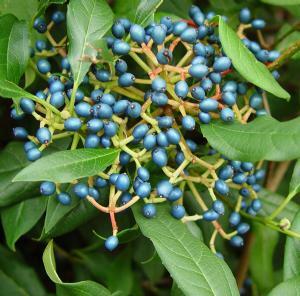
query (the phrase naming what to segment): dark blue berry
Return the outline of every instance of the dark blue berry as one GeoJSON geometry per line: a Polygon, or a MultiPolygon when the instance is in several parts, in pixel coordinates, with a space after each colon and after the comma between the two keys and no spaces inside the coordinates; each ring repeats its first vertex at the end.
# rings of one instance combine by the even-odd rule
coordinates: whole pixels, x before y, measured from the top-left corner
{"type": "Polygon", "coordinates": [[[71,202],[71,198],[69,194],[65,192],[62,192],[58,194],[57,197],[58,201],[63,205],[69,205],[71,202]]]}
{"type": "Polygon", "coordinates": [[[37,64],[37,68],[39,72],[43,74],[47,74],[51,70],[51,66],[49,62],[48,61],[44,59],[39,59],[41,60],[38,60],[37,64]]]}
{"type": "Polygon", "coordinates": [[[237,235],[233,236],[230,240],[230,244],[234,247],[242,247],[244,244],[243,238],[237,235]]]}
{"type": "Polygon", "coordinates": [[[75,195],[82,199],[83,198],[85,198],[88,194],[89,196],[89,189],[87,185],[83,183],[78,183],[74,185],[73,190],[75,195]]]}
{"type": "Polygon", "coordinates": [[[183,218],[184,217],[186,212],[185,213],[185,208],[181,205],[175,205],[171,207],[171,214],[174,218],[179,219],[183,218]]]}
{"type": "Polygon", "coordinates": [[[153,218],[156,214],[157,210],[156,212],[156,206],[153,204],[148,203],[150,204],[145,204],[142,209],[142,211],[143,215],[147,218],[153,218]]]}
{"type": "Polygon", "coordinates": [[[215,211],[211,209],[212,210],[208,210],[203,213],[203,220],[206,221],[210,222],[213,221],[217,220],[219,218],[219,214],[215,211]]]}

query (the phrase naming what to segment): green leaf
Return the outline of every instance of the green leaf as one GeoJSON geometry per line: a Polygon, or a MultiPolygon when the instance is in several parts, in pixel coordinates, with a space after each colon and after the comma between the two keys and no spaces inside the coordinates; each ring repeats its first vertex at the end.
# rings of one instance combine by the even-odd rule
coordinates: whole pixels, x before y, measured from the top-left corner
{"type": "Polygon", "coordinates": [[[226,11],[234,10],[240,7],[239,6],[234,0],[209,0],[209,1],[214,8],[226,11]]]}
{"type": "Polygon", "coordinates": [[[255,238],[251,249],[250,260],[250,267],[251,277],[258,287],[260,294],[264,294],[269,291],[273,287],[275,283],[273,262],[273,257],[276,246],[279,238],[279,234],[275,231],[257,223],[253,223],[253,230],[255,238]]]}
{"type": "Polygon", "coordinates": [[[15,99],[19,99],[22,97],[26,97],[31,99],[36,100],[36,97],[30,93],[24,90],[20,87],[14,83],[10,81],[6,80],[0,80],[0,96],[4,98],[9,98],[9,99],[13,98],[15,99]]]}
{"type": "Polygon", "coordinates": [[[281,0],[260,0],[263,2],[269,4],[281,6],[298,5],[300,5],[300,0],[283,0],[285,1],[281,0]]]}
{"type": "MultiPolygon", "coordinates": [[[[300,242],[299,238],[287,237],[285,247],[284,259],[284,263],[283,274],[284,280],[287,280],[292,278],[296,276],[300,276],[300,242]]],[[[300,211],[298,211],[298,213],[295,217],[293,221],[291,226],[291,230],[300,233],[300,211]]]]}
{"type": "Polygon", "coordinates": [[[29,41],[29,34],[27,24],[23,21],[18,21],[15,16],[11,15],[5,15],[0,18],[0,41],[1,39],[0,48],[0,80],[4,80],[6,79],[13,82],[18,83],[20,79],[26,68],[30,54],[29,49],[30,44],[29,41]]]}
{"type": "Polygon", "coordinates": [[[31,67],[27,67],[25,71],[25,87],[23,88],[27,88],[35,81],[36,77],[36,73],[31,67]]]}
{"type": "Polygon", "coordinates": [[[133,212],[136,220],[141,229],[142,233],[152,241],[157,252],[165,266],[182,291],[186,295],[239,295],[235,280],[229,268],[224,261],[220,259],[209,250],[200,240],[195,238],[189,231],[185,225],[179,221],[171,217],[169,213],[169,208],[166,204],[157,206],[157,216],[150,220],[146,218],[141,214],[140,205],[134,205],[133,212]]]}
{"type": "Polygon", "coordinates": [[[37,16],[44,13],[48,6],[53,5],[51,4],[56,4],[61,5],[65,3],[67,1],[65,0],[40,0],[39,3],[38,10],[36,16],[37,16]]]}
{"type": "MultiPolygon", "coordinates": [[[[268,216],[272,214],[278,207],[283,201],[285,197],[273,192],[263,189],[263,190],[259,192],[259,197],[262,201],[262,208],[261,212],[264,216],[268,216]]],[[[292,221],[297,213],[300,209],[299,205],[292,201],[290,201],[283,210],[277,217],[279,218],[277,219],[287,218],[291,221],[292,221]]]]}
{"type": "Polygon", "coordinates": [[[280,122],[269,116],[263,116],[258,118],[247,124],[242,124],[236,121],[228,124],[219,121],[201,125],[201,130],[204,136],[212,147],[231,159],[254,162],[262,159],[266,160],[279,161],[294,159],[300,157],[300,117],[286,122],[280,122]]]}
{"type": "Polygon", "coordinates": [[[17,174],[13,181],[44,181],[46,180],[59,183],[67,183],[77,179],[95,175],[102,171],[114,162],[119,152],[119,149],[94,149],[84,148],[81,149],[61,151],[42,158],[36,161],[17,174]]]}
{"type": "Polygon", "coordinates": [[[113,2],[113,6],[114,12],[117,17],[125,17],[129,19],[130,21],[134,21],[135,17],[136,9],[138,7],[140,0],[133,0],[127,1],[121,0],[117,0],[113,2]]]}
{"type": "Polygon", "coordinates": [[[33,268],[29,267],[20,257],[18,253],[9,251],[0,244],[0,269],[1,295],[12,295],[43,296],[47,294],[38,276],[35,272],[33,268]],[[12,292],[16,289],[19,294],[15,294],[12,292]],[[8,292],[11,291],[11,293],[8,292]]]}
{"type": "Polygon", "coordinates": [[[222,47],[226,54],[232,61],[233,66],[237,71],[242,76],[248,81],[261,88],[271,93],[280,98],[289,99],[290,95],[281,87],[272,75],[265,65],[258,61],[255,57],[246,47],[239,38],[234,30],[228,26],[224,20],[219,16],[219,31],[220,39],[222,47]]]}
{"type": "Polygon", "coordinates": [[[183,18],[188,18],[188,11],[189,7],[193,4],[193,1],[191,0],[164,0],[160,7],[159,8],[160,11],[167,12],[183,18]]]}
{"type": "Polygon", "coordinates": [[[286,281],[285,281],[275,287],[268,295],[269,296],[300,296],[300,276],[298,276],[286,281]]]}
{"type": "Polygon", "coordinates": [[[24,152],[22,143],[16,142],[10,142],[0,153],[0,207],[7,206],[19,201],[32,197],[34,195],[38,194],[38,190],[34,190],[37,186],[36,184],[32,183],[23,182],[13,183],[12,180],[20,170],[27,166],[29,163],[24,152]]]}
{"type": "Polygon", "coordinates": [[[300,192],[300,158],[296,163],[294,168],[293,173],[289,186],[289,194],[293,194],[294,195],[300,192]]]}
{"type": "Polygon", "coordinates": [[[53,239],[48,244],[43,254],[43,261],[46,272],[49,277],[56,285],[57,290],[56,293],[57,296],[70,296],[68,295],[77,296],[88,295],[107,296],[112,295],[106,288],[99,284],[95,282],[89,281],[84,281],[73,283],[63,283],[59,277],[56,271],[56,266],[53,249],[53,239]]]}
{"type": "Polygon", "coordinates": [[[38,0],[1,0],[0,3],[0,15],[8,14],[12,14],[16,16],[19,20],[25,20],[29,21],[35,13],[37,10],[38,4],[38,0]]]}
{"type": "Polygon", "coordinates": [[[81,83],[91,64],[91,62],[83,58],[96,56],[97,52],[93,47],[97,47],[100,40],[111,27],[113,20],[113,14],[109,6],[105,0],[71,0],[68,6],[67,17],[67,29],[69,41],[69,45],[68,58],[70,62],[73,74],[75,87],[81,83]]]}
{"type": "Polygon", "coordinates": [[[26,233],[36,224],[43,214],[46,208],[47,203],[47,199],[42,196],[26,200],[4,209],[1,213],[1,218],[7,244],[11,250],[15,250],[15,243],[22,235],[26,233]]]}
{"type": "Polygon", "coordinates": [[[139,24],[143,26],[145,26],[151,22],[153,20],[155,11],[157,10],[159,6],[163,3],[163,0],[141,0],[139,5],[138,6],[136,11],[134,23],[139,24]]]}

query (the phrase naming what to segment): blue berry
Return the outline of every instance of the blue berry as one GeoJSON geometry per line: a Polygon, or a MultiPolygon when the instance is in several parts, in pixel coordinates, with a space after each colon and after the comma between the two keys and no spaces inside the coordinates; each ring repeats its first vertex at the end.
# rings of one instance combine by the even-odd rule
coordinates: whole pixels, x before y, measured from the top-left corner
{"type": "Polygon", "coordinates": [[[124,37],[125,33],[125,29],[121,22],[120,21],[116,21],[113,25],[111,29],[112,31],[112,33],[115,37],[120,39],[124,37]]]}
{"type": "Polygon", "coordinates": [[[242,247],[244,244],[243,238],[237,235],[233,236],[230,240],[230,244],[234,247],[242,247]]]}
{"type": "Polygon", "coordinates": [[[147,218],[153,218],[156,214],[157,210],[156,212],[156,206],[153,204],[148,203],[150,204],[145,204],[142,209],[142,211],[143,215],[147,218]]]}
{"type": "Polygon", "coordinates": [[[113,111],[110,105],[102,103],[92,106],[91,111],[90,111],[93,116],[93,117],[101,119],[109,119],[112,117],[113,113],[113,111]]]}
{"type": "Polygon", "coordinates": [[[127,64],[124,60],[120,59],[118,59],[115,64],[115,69],[117,73],[117,74],[121,75],[120,74],[126,73],[128,68],[127,64]]]}
{"type": "Polygon", "coordinates": [[[66,120],[65,119],[64,126],[67,131],[77,131],[81,128],[82,124],[81,120],[79,118],[75,117],[71,117],[66,120]]]}
{"type": "Polygon", "coordinates": [[[46,182],[42,182],[40,186],[40,192],[42,195],[49,196],[55,193],[56,191],[56,187],[55,183],[48,181],[44,181],[46,182]]]}
{"type": "Polygon", "coordinates": [[[195,64],[190,67],[188,71],[191,76],[197,79],[201,79],[208,74],[208,67],[205,65],[199,64],[195,64]]]}
{"type": "Polygon", "coordinates": [[[57,108],[61,108],[65,103],[65,100],[64,93],[59,91],[60,92],[56,92],[51,95],[50,100],[50,104],[57,108]]]}
{"type": "Polygon", "coordinates": [[[102,89],[96,89],[92,91],[90,97],[91,95],[91,98],[94,102],[99,103],[104,93],[102,89]]]}
{"type": "Polygon", "coordinates": [[[234,172],[233,171],[232,167],[229,165],[225,165],[227,166],[222,167],[219,172],[218,175],[219,178],[223,180],[226,180],[232,178],[234,172]]]}
{"type": "Polygon", "coordinates": [[[168,64],[172,61],[173,57],[173,56],[172,52],[168,49],[166,48],[164,48],[160,50],[156,55],[157,60],[160,64],[164,65],[168,64]]]}
{"type": "Polygon", "coordinates": [[[225,108],[221,110],[220,114],[220,118],[225,122],[232,122],[234,119],[234,111],[233,113],[232,109],[228,108],[225,108]]]}
{"type": "Polygon", "coordinates": [[[35,104],[32,100],[25,98],[21,98],[20,103],[20,107],[24,113],[28,114],[32,114],[35,110],[35,104]]]}
{"type": "Polygon", "coordinates": [[[240,223],[241,217],[239,213],[237,212],[232,212],[229,217],[229,222],[231,226],[236,226],[240,223]]]}
{"type": "Polygon", "coordinates": [[[91,107],[88,103],[84,102],[79,102],[81,103],[76,104],[75,109],[76,114],[81,117],[89,117],[91,113],[91,107]]]}
{"type": "Polygon", "coordinates": [[[100,119],[94,118],[90,120],[89,120],[86,125],[87,125],[87,130],[92,133],[98,133],[103,127],[104,126],[102,121],[100,119]]]}
{"type": "Polygon", "coordinates": [[[184,30],[188,27],[188,24],[187,23],[182,21],[177,21],[179,22],[174,23],[173,30],[173,34],[176,36],[180,36],[184,30]]]}
{"type": "Polygon", "coordinates": [[[147,134],[143,140],[143,145],[146,150],[149,150],[153,149],[156,145],[156,136],[152,134],[148,134],[148,136],[147,134]]]}
{"type": "Polygon", "coordinates": [[[52,15],[51,17],[52,21],[56,24],[58,24],[62,23],[65,19],[65,14],[61,11],[55,11],[52,15]]]}
{"type": "Polygon", "coordinates": [[[50,85],[49,89],[50,93],[52,93],[64,91],[64,84],[59,80],[55,80],[57,81],[52,82],[50,85]]]}
{"type": "Polygon", "coordinates": [[[128,87],[133,85],[135,80],[135,76],[133,74],[129,73],[123,73],[125,74],[121,74],[121,76],[119,76],[118,82],[119,86],[124,87],[128,87]]]}
{"type": "Polygon", "coordinates": [[[251,203],[251,207],[254,211],[258,212],[262,207],[262,204],[260,200],[258,199],[254,199],[251,203]]]}
{"type": "Polygon", "coordinates": [[[161,132],[159,133],[158,133],[156,138],[157,142],[157,144],[161,147],[168,147],[169,145],[168,139],[166,134],[165,132],[161,132]]]}
{"type": "Polygon", "coordinates": [[[224,215],[225,211],[224,205],[222,201],[218,200],[215,200],[212,205],[212,209],[217,213],[220,215],[224,215]]]}
{"type": "Polygon", "coordinates": [[[47,25],[44,19],[42,18],[38,18],[36,19],[35,20],[33,26],[39,33],[45,33],[47,30],[47,25]]]}
{"type": "Polygon", "coordinates": [[[24,143],[24,151],[27,152],[31,149],[34,148],[36,148],[36,144],[31,141],[28,141],[24,143]]]}
{"type": "Polygon", "coordinates": [[[250,192],[249,189],[245,188],[247,187],[242,187],[239,191],[240,195],[244,197],[249,197],[250,196],[250,192]]]}
{"type": "Polygon", "coordinates": [[[90,134],[92,135],[87,135],[86,139],[85,140],[85,148],[97,148],[99,146],[100,142],[100,137],[96,135],[94,135],[90,134]]]}
{"type": "Polygon", "coordinates": [[[255,29],[259,30],[263,29],[266,25],[266,22],[264,20],[260,19],[254,19],[251,24],[253,25],[251,26],[255,29]]]}
{"type": "Polygon", "coordinates": [[[131,48],[129,44],[127,42],[120,40],[115,40],[112,45],[112,50],[114,54],[121,55],[127,55],[129,52],[131,48]]]}
{"type": "Polygon", "coordinates": [[[83,183],[78,183],[74,185],[73,190],[75,195],[82,199],[86,197],[88,194],[89,196],[89,189],[87,185],[83,183]]]}
{"type": "Polygon", "coordinates": [[[250,100],[249,104],[253,109],[257,110],[261,108],[262,108],[263,104],[263,99],[261,95],[257,93],[254,93],[254,94],[250,96],[250,100]]]}
{"type": "Polygon", "coordinates": [[[95,200],[99,199],[100,195],[97,189],[93,187],[89,187],[88,190],[88,195],[95,199],[95,200]]]}
{"type": "Polygon", "coordinates": [[[166,88],[166,81],[162,78],[160,77],[156,77],[152,82],[151,86],[154,91],[161,92],[165,92],[166,88]]]}
{"type": "Polygon", "coordinates": [[[249,9],[248,8],[244,8],[240,10],[239,16],[240,22],[246,24],[250,22],[251,20],[251,13],[249,9]]]}
{"type": "Polygon", "coordinates": [[[71,68],[69,61],[67,57],[64,57],[63,59],[62,57],[61,64],[62,69],[69,71],[71,68]]]}
{"type": "Polygon", "coordinates": [[[41,144],[47,144],[51,141],[51,137],[52,137],[51,133],[48,128],[44,127],[37,129],[36,136],[37,138],[41,144]]]}
{"type": "Polygon", "coordinates": [[[157,195],[161,197],[167,198],[171,192],[173,188],[172,184],[168,181],[167,180],[164,180],[160,181],[157,185],[157,195]]]}
{"type": "Polygon", "coordinates": [[[201,110],[202,111],[208,113],[206,112],[216,111],[218,107],[218,103],[219,104],[217,100],[209,98],[202,100],[199,105],[199,106],[201,110]]]}
{"type": "Polygon", "coordinates": [[[247,176],[242,173],[238,173],[234,175],[232,179],[233,182],[237,184],[242,184],[246,182],[247,180],[247,176]]]}
{"type": "Polygon", "coordinates": [[[37,67],[38,71],[42,74],[46,74],[51,71],[51,66],[49,62],[45,59],[39,59],[37,63],[37,67]]]}
{"type": "Polygon", "coordinates": [[[222,89],[223,92],[236,92],[237,90],[238,85],[237,84],[235,81],[227,81],[224,85],[222,89]]]}
{"type": "Polygon", "coordinates": [[[17,113],[19,112],[15,109],[17,108],[12,108],[14,109],[11,109],[10,115],[12,119],[17,120],[22,120],[25,116],[25,114],[21,112],[22,113],[17,113]]]}
{"type": "Polygon", "coordinates": [[[197,87],[193,87],[191,93],[193,97],[194,98],[199,100],[203,100],[205,97],[205,92],[203,88],[199,86],[195,86],[197,87]]]}
{"type": "Polygon", "coordinates": [[[182,197],[183,193],[181,189],[177,187],[174,187],[171,191],[167,196],[167,200],[172,202],[176,201],[182,197]]]}
{"type": "Polygon", "coordinates": [[[180,98],[186,98],[187,95],[189,91],[189,88],[187,82],[183,80],[180,80],[182,81],[178,81],[175,85],[175,88],[174,88],[176,95],[180,98]]]}
{"type": "Polygon", "coordinates": [[[151,191],[151,186],[149,182],[144,182],[140,184],[139,185],[136,189],[135,191],[137,195],[141,198],[146,198],[150,195],[151,191]]]}
{"type": "Polygon", "coordinates": [[[179,219],[183,218],[184,217],[186,212],[185,213],[185,208],[181,205],[175,205],[171,207],[171,214],[174,218],[179,219]]]}
{"type": "Polygon", "coordinates": [[[162,128],[170,128],[172,126],[173,122],[173,118],[169,116],[163,116],[161,117],[157,117],[156,119],[158,122],[159,127],[162,128]]]}
{"type": "Polygon", "coordinates": [[[227,57],[221,57],[217,59],[216,60],[213,65],[213,68],[215,72],[222,72],[228,70],[231,66],[231,60],[227,57]]]}
{"type": "Polygon", "coordinates": [[[116,102],[113,107],[113,111],[116,115],[120,115],[125,113],[128,107],[129,103],[127,100],[120,100],[116,102]]]}
{"type": "Polygon", "coordinates": [[[198,33],[198,32],[195,28],[189,27],[187,27],[180,35],[181,40],[185,42],[191,43],[195,43],[197,39],[198,33]]]}
{"type": "Polygon", "coordinates": [[[130,185],[130,181],[128,175],[126,174],[119,174],[119,175],[116,181],[115,185],[117,189],[118,190],[122,191],[126,191],[128,190],[130,185]]]}
{"type": "Polygon", "coordinates": [[[165,106],[168,102],[168,98],[166,94],[161,92],[154,92],[153,94],[152,92],[151,99],[152,101],[155,105],[160,106],[165,106]]]}
{"type": "Polygon", "coordinates": [[[185,160],[185,156],[184,156],[183,152],[179,151],[176,153],[175,160],[177,164],[178,165],[179,165],[185,160]]]}
{"type": "Polygon", "coordinates": [[[174,129],[175,128],[171,128],[166,131],[166,133],[167,141],[171,144],[175,145],[179,144],[181,136],[178,130],[174,129]]]}
{"type": "Polygon", "coordinates": [[[139,117],[141,113],[141,109],[142,109],[140,104],[135,102],[131,103],[130,103],[127,108],[127,115],[132,118],[137,118],[139,117]]]}
{"type": "Polygon", "coordinates": [[[246,233],[250,230],[250,225],[247,223],[240,223],[237,227],[238,234],[242,235],[246,233]]]}
{"type": "Polygon", "coordinates": [[[242,162],[241,165],[241,169],[246,172],[249,172],[254,169],[254,166],[252,162],[242,162]]]}
{"type": "Polygon", "coordinates": [[[152,159],[155,164],[160,167],[162,167],[166,166],[168,160],[168,156],[166,150],[163,148],[157,148],[152,151],[152,159]]]}
{"type": "Polygon", "coordinates": [[[119,244],[119,240],[118,240],[117,236],[111,236],[107,238],[104,244],[106,249],[110,251],[112,251],[117,248],[118,244],[119,244]]]}
{"type": "Polygon", "coordinates": [[[63,205],[69,205],[71,202],[71,198],[69,194],[65,192],[62,192],[58,194],[57,197],[58,201],[63,205]]]}
{"type": "Polygon", "coordinates": [[[136,126],[133,130],[132,134],[134,138],[138,139],[142,139],[146,135],[149,130],[149,128],[147,124],[140,124],[136,126]]]}
{"type": "Polygon", "coordinates": [[[47,49],[47,43],[43,40],[37,40],[35,43],[35,48],[36,46],[37,51],[42,52],[42,51],[47,49]]]}
{"type": "Polygon", "coordinates": [[[120,201],[121,205],[125,205],[127,203],[132,199],[132,195],[128,192],[123,192],[121,196],[120,197],[120,201]]]}
{"type": "Polygon", "coordinates": [[[28,135],[28,133],[26,129],[22,127],[17,127],[13,128],[13,133],[15,138],[18,139],[22,140],[23,139],[27,139],[28,135]]]}
{"type": "Polygon", "coordinates": [[[116,135],[116,134],[118,130],[118,126],[115,122],[111,121],[109,121],[104,123],[104,132],[105,136],[109,137],[110,138],[116,135]]]}
{"type": "Polygon", "coordinates": [[[264,169],[260,169],[255,172],[255,176],[256,180],[260,180],[264,179],[266,173],[264,169]]]}
{"type": "Polygon", "coordinates": [[[202,112],[201,111],[198,115],[200,122],[206,124],[210,123],[211,119],[211,117],[209,113],[202,112]]]}
{"type": "Polygon", "coordinates": [[[131,155],[126,152],[122,151],[121,152],[119,156],[119,159],[121,166],[125,166],[129,163],[131,159],[131,155]]]}
{"type": "Polygon", "coordinates": [[[210,222],[213,221],[217,220],[219,218],[219,214],[216,211],[212,210],[208,210],[204,212],[203,215],[203,220],[206,221],[210,222]]]}
{"type": "Polygon", "coordinates": [[[107,180],[106,180],[101,177],[97,177],[95,180],[95,181],[94,185],[99,188],[103,188],[106,187],[108,183],[107,184],[107,180]]]}
{"type": "Polygon", "coordinates": [[[145,38],[145,31],[143,27],[137,24],[135,24],[131,26],[130,31],[130,35],[131,39],[139,44],[143,43],[145,38]]]}
{"type": "Polygon", "coordinates": [[[225,104],[229,106],[233,106],[236,102],[237,96],[235,92],[228,91],[224,91],[222,94],[222,100],[225,104]]]}
{"type": "Polygon", "coordinates": [[[109,71],[104,69],[97,69],[95,73],[95,75],[96,79],[102,82],[107,82],[111,80],[111,75],[109,71]]]}
{"type": "Polygon", "coordinates": [[[111,147],[112,143],[110,137],[103,135],[100,139],[101,146],[104,148],[108,148],[111,147]]]}
{"type": "Polygon", "coordinates": [[[214,187],[216,190],[220,195],[224,195],[224,196],[228,195],[229,191],[229,187],[228,186],[223,180],[220,179],[215,182],[215,186],[214,187]]]}
{"type": "Polygon", "coordinates": [[[148,170],[144,167],[139,167],[137,170],[137,174],[140,179],[144,182],[148,181],[150,178],[150,174],[148,170]]]}
{"type": "Polygon", "coordinates": [[[218,73],[213,72],[209,74],[209,77],[211,81],[215,84],[220,84],[222,80],[222,75],[219,73],[218,73]]]}
{"type": "Polygon", "coordinates": [[[159,45],[163,43],[165,39],[166,35],[166,31],[162,25],[155,25],[151,31],[151,36],[154,42],[155,43],[159,45]]]}
{"type": "Polygon", "coordinates": [[[29,161],[34,161],[40,158],[42,155],[38,148],[32,148],[28,150],[26,154],[27,157],[29,161]]]}
{"type": "Polygon", "coordinates": [[[187,115],[182,118],[182,125],[183,129],[188,130],[190,131],[195,129],[195,123],[196,125],[194,118],[192,117],[193,116],[187,115]]]}

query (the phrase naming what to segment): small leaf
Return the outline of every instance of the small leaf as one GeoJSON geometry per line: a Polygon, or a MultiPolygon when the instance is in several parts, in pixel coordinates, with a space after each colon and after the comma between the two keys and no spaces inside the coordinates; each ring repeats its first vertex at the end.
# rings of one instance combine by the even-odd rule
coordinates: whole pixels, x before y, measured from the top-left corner
{"type": "Polygon", "coordinates": [[[13,181],[44,181],[46,180],[61,183],[67,183],[77,179],[96,175],[114,162],[118,154],[119,150],[115,149],[91,149],[85,148],[83,149],[61,151],[48,156],[46,156],[34,162],[24,169],[15,177],[13,181]]]}
{"type": "Polygon", "coordinates": [[[138,6],[136,11],[134,23],[139,24],[143,26],[145,26],[153,20],[155,11],[157,10],[159,6],[163,3],[163,0],[141,0],[139,5],[138,6]]]}
{"type": "Polygon", "coordinates": [[[109,6],[105,0],[71,0],[68,6],[67,17],[67,29],[69,41],[69,47],[68,58],[70,62],[74,79],[74,85],[79,85],[82,81],[92,62],[85,60],[88,57],[92,57],[96,56],[97,52],[93,47],[97,47],[98,43],[111,26],[113,21],[113,14],[109,6]]]}
{"type": "Polygon", "coordinates": [[[263,2],[269,4],[281,6],[285,7],[283,6],[296,5],[300,5],[300,0],[283,0],[285,1],[279,0],[260,0],[263,2]]]}
{"type": "Polygon", "coordinates": [[[24,90],[20,87],[14,83],[10,81],[6,80],[0,80],[0,96],[4,98],[9,98],[9,99],[13,98],[15,99],[19,99],[22,97],[30,98],[31,99],[36,100],[36,97],[30,93],[24,90]]]}
{"type": "Polygon", "coordinates": [[[99,284],[95,282],[89,281],[84,281],[73,283],[63,283],[59,277],[56,271],[56,266],[53,249],[53,239],[48,244],[43,254],[43,261],[46,272],[49,277],[56,285],[57,290],[56,293],[57,296],[67,296],[71,295],[73,296],[92,295],[107,296],[112,295],[106,288],[99,284]]]}
{"type": "Polygon", "coordinates": [[[18,83],[20,79],[26,68],[30,54],[29,49],[30,44],[29,41],[29,35],[28,28],[27,24],[23,21],[19,21],[12,15],[5,15],[0,18],[0,41],[1,39],[0,48],[0,80],[5,80],[6,79],[13,82],[18,83]]]}
{"type": "Polygon", "coordinates": [[[26,233],[36,224],[43,214],[46,208],[47,202],[46,197],[38,197],[26,200],[9,207],[2,210],[1,215],[2,224],[4,231],[6,239],[7,244],[11,250],[15,250],[15,243],[22,235],[26,233]]]}
{"type": "Polygon", "coordinates": [[[141,214],[140,205],[134,205],[133,212],[136,220],[141,229],[142,233],[152,241],[157,252],[165,266],[182,291],[186,295],[239,295],[235,280],[229,268],[224,261],[220,259],[215,255],[198,239],[197,239],[190,233],[185,225],[179,221],[171,217],[168,206],[164,205],[157,206],[157,216],[150,220],[146,218],[141,214]]]}
{"type": "Polygon", "coordinates": [[[283,282],[276,286],[268,295],[269,296],[300,296],[300,276],[298,276],[283,282]]]}
{"type": "Polygon", "coordinates": [[[234,30],[228,26],[224,20],[219,16],[219,31],[220,39],[222,47],[226,54],[232,61],[233,66],[237,71],[242,76],[248,81],[261,88],[271,93],[280,98],[289,99],[290,95],[281,87],[272,75],[265,65],[258,61],[255,57],[246,47],[239,38],[234,30]]]}
{"type": "MultiPolygon", "coordinates": [[[[283,201],[285,197],[273,192],[263,189],[263,190],[259,192],[259,197],[262,201],[262,207],[263,205],[261,212],[264,216],[268,216],[272,214],[278,207],[283,201]]],[[[277,219],[287,218],[291,221],[292,221],[297,213],[300,209],[299,205],[292,201],[290,201],[283,210],[277,217],[279,218],[277,219]]]]}
{"type": "Polygon", "coordinates": [[[262,225],[253,222],[253,230],[255,238],[254,242],[251,248],[250,261],[249,259],[250,265],[251,277],[257,286],[260,292],[260,294],[264,294],[270,290],[274,286],[275,282],[273,262],[273,257],[276,245],[277,245],[279,237],[279,233],[262,225]]]}
{"type": "Polygon", "coordinates": [[[262,159],[266,160],[279,161],[294,159],[300,157],[300,117],[286,122],[280,122],[269,116],[262,116],[247,124],[242,124],[236,121],[234,123],[226,124],[222,122],[213,122],[209,124],[201,124],[201,130],[204,136],[212,147],[229,158],[244,161],[250,161],[254,162],[262,159]]]}
{"type": "MultiPolygon", "coordinates": [[[[296,276],[300,276],[300,242],[299,238],[287,237],[285,247],[284,259],[284,263],[283,274],[284,280],[287,280],[292,278],[296,276]]],[[[291,226],[291,230],[300,233],[300,210],[297,215],[295,217],[293,221],[291,226]]]]}

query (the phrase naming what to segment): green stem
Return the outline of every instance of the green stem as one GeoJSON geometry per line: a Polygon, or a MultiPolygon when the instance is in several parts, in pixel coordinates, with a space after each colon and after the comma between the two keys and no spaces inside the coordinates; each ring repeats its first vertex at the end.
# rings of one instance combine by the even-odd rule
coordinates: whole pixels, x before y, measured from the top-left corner
{"type": "Polygon", "coordinates": [[[80,138],[79,133],[75,133],[73,139],[71,147],[71,150],[75,150],[76,149],[80,138]]]}
{"type": "Polygon", "coordinates": [[[280,205],[280,206],[267,218],[272,220],[276,217],[281,213],[286,206],[292,199],[295,195],[295,192],[290,192],[292,193],[289,193],[287,197],[284,199],[280,205]]]}
{"type": "Polygon", "coordinates": [[[300,50],[300,40],[299,40],[295,42],[289,47],[285,50],[283,52],[280,56],[280,57],[270,64],[268,66],[269,70],[274,70],[280,67],[290,59],[296,52],[300,50]]]}
{"type": "Polygon", "coordinates": [[[145,72],[148,73],[152,71],[150,67],[134,52],[130,52],[129,54],[142,69],[144,69],[145,72]]]}

